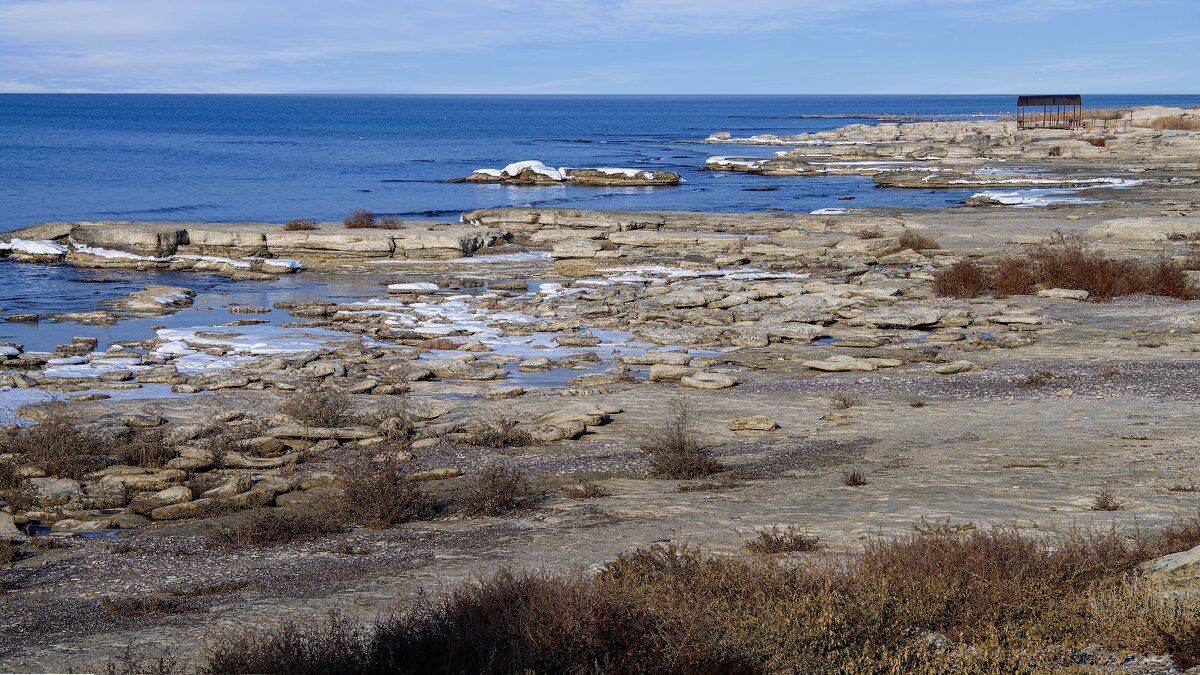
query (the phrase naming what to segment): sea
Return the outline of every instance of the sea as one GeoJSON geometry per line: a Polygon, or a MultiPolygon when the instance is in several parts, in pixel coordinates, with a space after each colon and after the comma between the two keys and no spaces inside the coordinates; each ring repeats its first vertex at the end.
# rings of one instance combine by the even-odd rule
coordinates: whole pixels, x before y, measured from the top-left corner
{"type": "MultiPolygon", "coordinates": [[[[465,210],[509,206],[553,206],[596,209],[805,212],[848,204],[837,197],[852,194],[854,207],[938,208],[959,203],[969,192],[878,189],[864,177],[775,178],[697,170],[712,155],[767,157],[779,148],[695,143],[720,130],[739,136],[812,132],[854,123],[873,124],[881,114],[917,119],[992,118],[1014,112],[1013,96],[345,96],[1,94],[0,99],[0,232],[47,221],[75,220],[241,221],[336,220],[357,207],[406,219],[456,222],[465,210]],[[526,187],[445,183],[475,171],[532,159],[557,167],[624,167],[681,172],[680,186],[652,188],[526,187]]],[[[264,304],[283,298],[354,294],[354,289],[298,277],[272,282],[236,282],[216,276],[108,270],[102,272],[0,261],[0,314],[84,311],[150,283],[180,284],[201,292],[196,307],[166,319],[123,321],[116,326],[84,326],[72,323],[0,324],[0,340],[24,344],[26,349],[49,349],[73,335],[100,336],[103,343],[148,336],[151,326],[201,320],[199,312],[235,301],[264,304]],[[89,283],[100,275],[107,283],[89,283]]],[[[1200,95],[1085,95],[1086,106],[1200,105],[1200,95]]]]}

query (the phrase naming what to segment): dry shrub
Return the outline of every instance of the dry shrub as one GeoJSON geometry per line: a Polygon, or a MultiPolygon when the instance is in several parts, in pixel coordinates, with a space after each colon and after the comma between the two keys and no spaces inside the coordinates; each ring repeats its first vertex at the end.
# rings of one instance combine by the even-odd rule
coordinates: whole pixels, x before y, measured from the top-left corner
{"type": "Polygon", "coordinates": [[[9,540],[0,540],[0,565],[6,565],[10,564],[16,560],[18,553],[18,547],[9,540]]]}
{"type": "Polygon", "coordinates": [[[530,484],[524,472],[516,468],[511,469],[500,466],[492,466],[469,478],[463,491],[459,496],[457,502],[461,510],[469,516],[482,517],[498,516],[530,506],[532,497],[530,484]]]}
{"type": "Polygon", "coordinates": [[[883,230],[877,226],[871,226],[858,231],[858,237],[865,240],[882,238],[886,235],[883,230]]]}
{"type": "Polygon", "coordinates": [[[0,452],[19,454],[24,461],[39,465],[50,475],[55,477],[79,479],[87,474],[103,468],[106,464],[105,456],[110,449],[110,443],[89,432],[74,415],[70,413],[64,403],[55,402],[50,404],[44,417],[35,425],[18,429],[0,442],[0,452]]]}
{"type": "Polygon", "coordinates": [[[1088,291],[1092,300],[1100,301],[1135,293],[1142,293],[1188,299],[1195,296],[1188,286],[1186,276],[1181,268],[1167,260],[1161,259],[1149,262],[1110,258],[1099,251],[1090,249],[1078,234],[1070,235],[1058,232],[1049,244],[1033,247],[1027,254],[1032,264],[1035,281],[1045,287],[1080,289],[1088,291]]]}
{"type": "Polygon", "coordinates": [[[1004,256],[997,261],[990,276],[992,295],[997,298],[1015,295],[1026,295],[1033,291],[1033,276],[1028,260],[1015,256],[1004,256]]]}
{"type": "Polygon", "coordinates": [[[1064,149],[1060,146],[1054,146],[1049,149],[1048,154],[1049,157],[1061,157],[1064,153],[1064,149]]]}
{"type": "Polygon", "coordinates": [[[1080,139],[1095,147],[1106,147],[1109,140],[1114,140],[1115,137],[1099,136],[1097,137],[1089,137],[1080,139]]]}
{"type": "Polygon", "coordinates": [[[363,209],[355,209],[347,214],[343,220],[344,227],[350,229],[367,229],[375,227],[375,215],[370,211],[363,209]]]}
{"type": "Polygon", "coordinates": [[[913,674],[1090,672],[1112,653],[1170,654],[1183,669],[1195,660],[1200,621],[1194,596],[1164,597],[1159,586],[1130,574],[1144,560],[1196,544],[1200,520],[1182,526],[1192,537],[1170,541],[1166,532],[1155,535],[1111,529],[1027,533],[1015,527],[960,529],[936,528],[899,537],[870,539],[859,554],[787,565],[772,556],[714,557],[684,546],[658,546],[624,555],[596,574],[500,571],[435,595],[422,597],[397,614],[364,628],[336,618],[257,631],[231,627],[207,640],[212,672],[324,673],[329,672],[511,673],[516,672],[579,673],[764,673],[768,672],[913,674]]]}
{"type": "Polygon", "coordinates": [[[810,534],[807,530],[793,525],[783,528],[774,525],[768,529],[758,530],[753,538],[745,541],[745,548],[754,554],[769,555],[797,552],[811,552],[819,549],[819,538],[810,534]]]}
{"type": "Polygon", "coordinates": [[[260,508],[239,516],[230,523],[205,526],[205,544],[209,549],[234,550],[250,547],[263,547],[310,541],[344,531],[344,526],[332,512],[322,509],[316,509],[294,512],[286,512],[275,509],[260,508]]]}
{"type": "Polygon", "coordinates": [[[285,231],[310,231],[319,229],[319,227],[314,221],[305,219],[294,219],[287,222],[282,226],[285,231]]]}
{"type": "Polygon", "coordinates": [[[167,429],[159,428],[138,433],[131,442],[118,446],[112,450],[112,454],[118,463],[123,465],[150,468],[161,468],[176,455],[175,449],[167,429]]]}
{"type": "Polygon", "coordinates": [[[306,426],[317,427],[339,427],[353,424],[357,419],[353,409],[353,403],[350,396],[340,390],[333,387],[314,385],[305,385],[288,394],[278,406],[277,412],[287,416],[306,426]]]}
{"type": "Polygon", "coordinates": [[[116,656],[100,664],[95,670],[100,675],[172,675],[195,672],[172,648],[161,648],[150,646],[136,646],[128,643],[116,656]]]}
{"type": "Polygon", "coordinates": [[[977,297],[985,292],[989,287],[989,281],[986,271],[979,265],[971,260],[962,260],[939,270],[935,273],[934,284],[935,292],[941,296],[968,298],[977,297]]]}
{"type": "Polygon", "coordinates": [[[899,235],[899,243],[902,249],[924,250],[941,249],[940,245],[935,239],[928,235],[912,230],[906,229],[899,235]]]}
{"type": "Polygon", "coordinates": [[[867,485],[869,482],[864,473],[856,469],[841,472],[840,481],[844,486],[851,487],[861,487],[867,485]]]}
{"type": "Polygon", "coordinates": [[[837,410],[845,410],[862,405],[864,400],[860,396],[846,392],[840,392],[830,396],[830,403],[831,407],[837,410]]]}
{"type": "Polygon", "coordinates": [[[408,481],[400,461],[389,459],[382,461],[366,461],[345,466],[339,471],[344,494],[344,505],[348,516],[358,523],[377,528],[385,528],[401,523],[431,518],[435,513],[433,500],[418,488],[416,483],[408,481]]]}
{"type": "Polygon", "coordinates": [[[723,465],[709,456],[700,441],[694,424],[695,412],[686,396],[670,400],[667,418],[662,426],[649,430],[640,450],[651,454],[650,465],[652,475],[659,478],[678,479],[690,479],[706,477],[723,470],[723,465]]]}
{"type": "Polygon", "coordinates": [[[23,480],[20,474],[19,467],[13,462],[6,460],[0,460],[0,497],[7,491],[19,489],[23,485],[23,480]]]}
{"type": "Polygon", "coordinates": [[[1107,487],[1102,489],[1094,498],[1090,508],[1095,511],[1102,511],[1109,512],[1123,510],[1125,503],[1117,498],[1111,490],[1107,487]]]}
{"type": "Polygon", "coordinates": [[[1150,120],[1145,126],[1157,130],[1169,130],[1200,131],[1200,117],[1172,116],[1162,116],[1150,120]]]}
{"type": "Polygon", "coordinates": [[[1031,247],[1022,257],[1012,256],[1001,258],[990,272],[972,261],[965,260],[938,271],[935,276],[935,292],[941,296],[971,298],[990,291],[997,297],[1029,293],[1033,286],[1087,290],[1091,299],[1098,302],[1117,297],[1138,293],[1194,300],[1197,294],[1188,283],[1185,265],[1163,258],[1147,261],[1111,258],[1100,251],[1089,248],[1080,235],[1058,232],[1048,244],[1031,247]]]}
{"type": "Polygon", "coordinates": [[[471,445],[498,449],[502,448],[530,446],[533,442],[533,438],[528,432],[519,428],[516,421],[498,417],[494,417],[482,421],[469,432],[464,442],[471,445]]]}

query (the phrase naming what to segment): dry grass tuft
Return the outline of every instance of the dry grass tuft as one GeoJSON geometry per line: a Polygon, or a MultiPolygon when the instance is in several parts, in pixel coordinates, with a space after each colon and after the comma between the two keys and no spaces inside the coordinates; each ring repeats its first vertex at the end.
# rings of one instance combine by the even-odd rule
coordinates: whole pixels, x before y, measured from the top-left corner
{"type": "Polygon", "coordinates": [[[1169,130],[1200,131],[1200,117],[1170,116],[1162,116],[1150,120],[1145,126],[1152,129],[1159,130],[1169,130]]]}
{"type": "Polygon", "coordinates": [[[305,219],[296,219],[286,222],[283,226],[284,231],[307,231],[318,230],[319,226],[314,221],[305,219]]]}
{"type": "Polygon", "coordinates": [[[17,546],[8,540],[0,540],[0,565],[8,565],[12,563],[16,560],[19,550],[17,546]]]}
{"type": "Polygon", "coordinates": [[[670,400],[667,418],[662,426],[649,430],[640,450],[651,454],[650,463],[651,475],[658,478],[679,479],[703,478],[723,470],[723,465],[710,457],[704,448],[695,429],[695,411],[686,396],[670,400]]]}
{"type": "Polygon", "coordinates": [[[884,231],[880,228],[876,226],[871,226],[858,231],[857,235],[861,239],[866,240],[883,238],[885,235],[884,231]]]}
{"type": "Polygon", "coordinates": [[[353,408],[353,402],[349,395],[333,387],[312,384],[302,387],[289,394],[278,406],[277,412],[287,416],[306,426],[317,427],[339,427],[352,424],[358,420],[353,408]]]}
{"type": "Polygon", "coordinates": [[[870,484],[863,472],[856,469],[841,472],[840,481],[844,486],[851,487],[861,487],[870,484]]]}
{"type": "Polygon", "coordinates": [[[299,542],[306,542],[344,531],[344,526],[333,513],[323,510],[314,510],[295,512],[284,512],[276,509],[262,508],[240,515],[230,523],[205,526],[205,543],[208,548],[222,550],[235,550],[251,547],[267,547],[299,542]]]}
{"type": "Polygon", "coordinates": [[[1033,274],[1028,260],[1017,256],[1004,256],[997,261],[992,270],[990,276],[991,291],[993,296],[999,298],[1015,295],[1025,295],[1032,292],[1034,284],[1033,274]]]}
{"type": "Polygon", "coordinates": [[[131,442],[118,446],[112,450],[112,454],[119,464],[130,466],[137,466],[147,468],[161,468],[176,455],[175,447],[171,441],[169,430],[162,428],[139,432],[131,442]]]}
{"type": "Polygon", "coordinates": [[[905,229],[899,236],[899,243],[902,249],[910,249],[918,251],[923,250],[932,250],[941,248],[940,244],[931,236],[912,230],[905,229]]]}
{"type": "Polygon", "coordinates": [[[1039,370],[1023,376],[1017,379],[1015,383],[1018,387],[1025,388],[1038,388],[1051,385],[1061,375],[1051,370],[1039,370]]]}
{"type": "Polygon", "coordinates": [[[350,212],[344,217],[343,222],[344,227],[348,229],[368,229],[376,227],[376,219],[374,214],[370,211],[360,208],[350,212]]]}
{"type": "Polygon", "coordinates": [[[819,538],[810,534],[807,530],[790,524],[787,528],[781,528],[774,526],[768,529],[758,530],[753,538],[745,541],[745,548],[753,553],[763,555],[771,555],[798,552],[811,552],[819,549],[819,538]]]}
{"type": "Polygon", "coordinates": [[[532,504],[532,490],[525,473],[518,469],[511,469],[496,465],[488,468],[468,479],[464,490],[457,500],[459,508],[466,514],[473,517],[492,517],[527,508],[532,504]]]}

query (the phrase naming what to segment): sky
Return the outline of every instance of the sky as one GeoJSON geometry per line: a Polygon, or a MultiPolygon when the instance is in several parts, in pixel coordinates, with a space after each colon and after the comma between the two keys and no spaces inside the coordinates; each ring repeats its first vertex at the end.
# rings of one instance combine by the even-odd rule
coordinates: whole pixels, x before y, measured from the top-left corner
{"type": "Polygon", "coordinates": [[[1200,93],[1200,0],[0,0],[0,92],[322,93],[641,94],[1001,93],[1020,92],[1122,93],[1200,93]]]}

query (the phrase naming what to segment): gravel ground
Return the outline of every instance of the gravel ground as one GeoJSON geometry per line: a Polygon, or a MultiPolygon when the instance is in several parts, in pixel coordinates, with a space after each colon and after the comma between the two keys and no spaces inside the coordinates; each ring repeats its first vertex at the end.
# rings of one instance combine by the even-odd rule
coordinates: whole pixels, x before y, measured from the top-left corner
{"type": "Polygon", "coordinates": [[[865,395],[968,399],[973,400],[1031,400],[1051,396],[1063,389],[1071,389],[1075,396],[1113,397],[1130,396],[1175,401],[1200,400],[1200,359],[1196,360],[1089,362],[1002,363],[966,373],[948,376],[932,375],[932,364],[917,372],[880,374],[772,379],[757,377],[747,378],[740,387],[747,392],[786,392],[820,394],[847,392],[865,395]],[[1044,383],[1026,384],[1023,379],[1040,372],[1051,373],[1044,383]]]}

